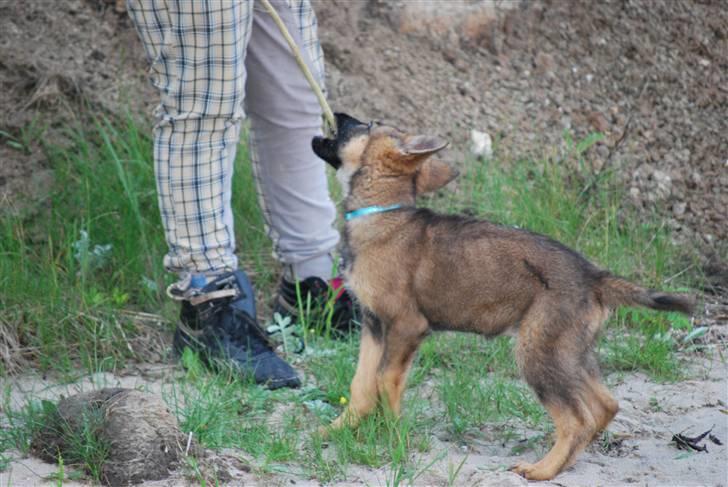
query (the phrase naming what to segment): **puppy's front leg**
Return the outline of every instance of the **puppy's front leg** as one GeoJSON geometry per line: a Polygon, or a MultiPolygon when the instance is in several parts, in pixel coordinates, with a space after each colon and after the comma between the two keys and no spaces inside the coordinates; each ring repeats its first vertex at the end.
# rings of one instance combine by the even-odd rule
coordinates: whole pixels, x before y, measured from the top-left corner
{"type": "Polygon", "coordinates": [[[427,320],[423,316],[419,315],[395,321],[387,331],[385,338],[385,346],[378,381],[379,394],[386,399],[389,409],[395,416],[399,416],[401,408],[401,399],[406,383],[407,376],[411,367],[416,351],[423,339],[427,336],[429,329],[427,320]]]}
{"type": "Polygon", "coordinates": [[[378,398],[377,383],[377,372],[383,355],[382,328],[378,318],[368,311],[364,316],[362,327],[358,365],[350,388],[351,398],[348,408],[330,425],[330,428],[337,429],[343,426],[356,426],[361,418],[372,411],[376,407],[378,398]]]}

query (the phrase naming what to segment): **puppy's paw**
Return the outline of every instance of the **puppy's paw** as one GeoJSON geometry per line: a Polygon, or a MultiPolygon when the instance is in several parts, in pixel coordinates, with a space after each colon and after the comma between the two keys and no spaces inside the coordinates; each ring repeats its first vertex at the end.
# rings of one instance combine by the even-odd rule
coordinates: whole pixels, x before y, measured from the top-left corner
{"type": "Polygon", "coordinates": [[[345,411],[331,423],[329,425],[321,426],[318,430],[318,434],[325,440],[329,439],[332,431],[338,430],[348,426],[354,426],[354,423],[351,419],[351,415],[345,411]]]}
{"type": "Polygon", "coordinates": [[[352,416],[348,410],[346,410],[331,423],[327,428],[329,431],[338,430],[348,426],[353,426],[352,416]]]}
{"type": "Polygon", "coordinates": [[[542,465],[540,463],[532,464],[524,462],[519,462],[509,470],[529,480],[550,480],[557,474],[552,469],[546,468],[542,465]]]}

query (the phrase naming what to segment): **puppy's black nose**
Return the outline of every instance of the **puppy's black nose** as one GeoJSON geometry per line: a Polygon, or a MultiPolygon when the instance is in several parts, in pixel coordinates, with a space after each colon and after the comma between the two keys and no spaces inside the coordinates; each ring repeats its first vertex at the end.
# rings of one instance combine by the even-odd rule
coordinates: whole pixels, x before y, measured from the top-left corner
{"type": "Polygon", "coordinates": [[[319,136],[315,136],[312,140],[312,149],[316,155],[331,165],[334,169],[338,169],[341,165],[341,161],[338,155],[338,142],[335,140],[329,139],[319,136]]]}

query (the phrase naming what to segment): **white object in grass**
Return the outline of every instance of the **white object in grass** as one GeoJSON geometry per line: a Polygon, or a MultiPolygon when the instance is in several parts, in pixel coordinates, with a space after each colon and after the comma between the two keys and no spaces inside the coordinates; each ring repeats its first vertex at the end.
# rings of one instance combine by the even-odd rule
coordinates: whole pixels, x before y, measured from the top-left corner
{"type": "Polygon", "coordinates": [[[479,158],[487,159],[491,158],[493,154],[492,149],[492,141],[491,136],[487,133],[472,129],[471,132],[471,143],[470,150],[473,155],[479,158]]]}

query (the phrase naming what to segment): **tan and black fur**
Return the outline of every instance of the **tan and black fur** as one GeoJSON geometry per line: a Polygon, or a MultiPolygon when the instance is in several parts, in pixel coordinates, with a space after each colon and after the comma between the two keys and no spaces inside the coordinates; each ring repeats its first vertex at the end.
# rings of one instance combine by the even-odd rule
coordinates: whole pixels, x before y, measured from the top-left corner
{"type": "Polygon", "coordinates": [[[532,387],[555,423],[555,444],[548,454],[536,464],[519,463],[513,470],[530,479],[550,479],[573,462],[577,454],[612,420],[618,409],[617,402],[603,384],[593,348],[598,333],[610,310],[623,304],[690,313],[694,304],[692,297],[650,291],[596,267],[578,253],[545,236],[464,216],[439,214],[414,207],[417,194],[438,189],[458,175],[451,167],[430,157],[448,144],[439,138],[407,134],[391,127],[366,125],[339,113],[337,139],[315,138],[312,146],[317,154],[335,167],[344,188],[346,212],[373,205],[403,204],[403,208],[355,218],[345,224],[344,251],[348,263],[344,273],[348,288],[355,294],[364,310],[359,362],[351,387],[351,401],[346,411],[331,426],[355,425],[358,419],[374,410],[381,398],[398,415],[406,377],[419,344],[433,330],[471,331],[489,337],[505,333],[516,336],[515,356],[524,380],[532,387]]]}

